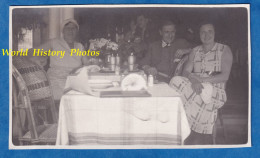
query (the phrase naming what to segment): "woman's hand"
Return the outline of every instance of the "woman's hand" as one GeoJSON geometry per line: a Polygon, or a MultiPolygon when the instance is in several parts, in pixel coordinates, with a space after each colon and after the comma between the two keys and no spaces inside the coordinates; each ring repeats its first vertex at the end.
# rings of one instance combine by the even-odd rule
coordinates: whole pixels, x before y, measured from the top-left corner
{"type": "Polygon", "coordinates": [[[202,81],[200,77],[196,75],[189,75],[189,77],[188,77],[192,85],[191,86],[193,90],[194,92],[195,90],[195,93],[199,95],[200,94],[201,94],[203,88],[202,81]]]}
{"type": "Polygon", "coordinates": [[[200,83],[199,82],[195,83],[192,83],[191,88],[192,86],[193,92],[194,90],[197,95],[201,94],[203,87],[204,86],[200,83]]]}

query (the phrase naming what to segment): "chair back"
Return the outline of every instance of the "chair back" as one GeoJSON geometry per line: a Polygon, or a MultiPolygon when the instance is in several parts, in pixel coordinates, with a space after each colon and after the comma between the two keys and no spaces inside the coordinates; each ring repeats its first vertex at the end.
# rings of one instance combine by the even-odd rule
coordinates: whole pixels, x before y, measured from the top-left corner
{"type": "Polygon", "coordinates": [[[30,99],[32,107],[36,107],[44,109],[44,108],[48,109],[49,107],[51,110],[52,118],[53,122],[57,122],[58,116],[57,118],[57,113],[55,107],[55,103],[50,83],[47,75],[44,69],[40,66],[24,57],[16,57],[18,58],[13,58],[13,65],[19,73],[21,76],[24,82],[28,92],[28,95],[30,99]]]}
{"type": "MultiPolygon", "coordinates": [[[[13,107],[18,114],[23,110],[25,110],[29,128],[31,134],[31,138],[33,139],[37,139],[38,137],[37,131],[36,128],[36,124],[34,118],[33,110],[31,106],[31,102],[29,96],[28,90],[26,84],[18,70],[13,66],[12,67],[12,74],[15,81],[17,85],[17,90],[18,90],[17,92],[15,88],[14,90],[15,90],[13,94],[13,107]]],[[[21,128],[23,125],[22,126],[20,121],[19,127],[21,128]]],[[[20,119],[21,121],[21,117],[16,119],[20,119]]],[[[20,117],[19,114],[18,116],[20,117]]],[[[14,84],[13,86],[15,86],[14,84]]],[[[22,137],[21,135],[20,137],[22,137]]]]}
{"type": "Polygon", "coordinates": [[[184,67],[186,62],[187,62],[188,59],[188,55],[185,55],[179,62],[175,70],[174,75],[175,76],[182,76],[183,70],[184,67]]]}

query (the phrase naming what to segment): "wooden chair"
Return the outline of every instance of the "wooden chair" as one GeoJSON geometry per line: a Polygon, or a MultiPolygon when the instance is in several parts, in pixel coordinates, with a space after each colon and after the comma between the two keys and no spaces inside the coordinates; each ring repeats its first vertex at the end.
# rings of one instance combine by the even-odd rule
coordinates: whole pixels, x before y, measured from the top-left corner
{"type": "Polygon", "coordinates": [[[54,100],[48,78],[45,71],[38,65],[27,60],[21,59],[13,59],[12,74],[14,79],[13,86],[13,110],[15,115],[19,120],[18,125],[22,132],[17,133],[22,133],[18,137],[20,144],[21,145],[25,143],[32,144],[54,144],[56,140],[57,130],[57,117],[54,100]],[[23,117],[22,119],[21,113],[25,113],[28,126],[28,130],[22,123],[23,117]],[[50,111],[52,120],[48,114],[49,110],[50,111]],[[16,88],[15,83],[17,86],[16,88]]]}

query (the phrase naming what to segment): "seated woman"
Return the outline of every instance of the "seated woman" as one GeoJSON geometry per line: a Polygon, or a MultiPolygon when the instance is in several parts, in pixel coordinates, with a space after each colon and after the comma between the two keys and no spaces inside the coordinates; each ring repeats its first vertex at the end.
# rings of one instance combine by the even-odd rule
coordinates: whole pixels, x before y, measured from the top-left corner
{"type": "Polygon", "coordinates": [[[77,49],[80,51],[84,51],[84,48],[82,44],[75,41],[79,28],[79,26],[77,22],[73,19],[68,19],[63,22],[61,29],[62,33],[61,34],[61,38],[57,38],[49,41],[45,43],[37,48],[35,49],[42,49],[45,51],[65,51],[64,57],[62,58],[59,56],[51,56],[50,59],[50,67],[47,72],[48,75],[50,80],[53,91],[54,99],[59,101],[63,93],[63,89],[65,86],[66,79],[70,72],[80,67],[84,64],[87,64],[88,60],[86,56],[75,56],[77,55],[70,56],[71,49],[77,49]]]}
{"type": "Polygon", "coordinates": [[[225,89],[225,84],[228,80],[231,69],[233,57],[230,48],[226,45],[215,42],[215,29],[213,23],[203,23],[200,28],[200,37],[202,45],[195,47],[189,56],[187,63],[184,68],[183,77],[177,76],[172,79],[170,83],[170,86],[175,89],[181,94],[188,121],[189,121],[191,132],[190,136],[185,140],[185,144],[189,145],[200,144],[212,144],[213,142],[212,136],[213,128],[217,118],[217,113],[219,108],[223,106],[227,99],[225,89]],[[212,88],[207,89],[208,86],[212,88]]]}

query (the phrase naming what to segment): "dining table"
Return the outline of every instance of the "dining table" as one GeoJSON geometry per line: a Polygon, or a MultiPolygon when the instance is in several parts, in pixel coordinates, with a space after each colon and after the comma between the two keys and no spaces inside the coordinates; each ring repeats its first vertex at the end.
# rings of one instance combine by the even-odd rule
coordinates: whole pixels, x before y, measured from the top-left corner
{"type": "MultiPolygon", "coordinates": [[[[87,147],[96,146],[129,146],[133,147],[138,146],[146,147],[151,146],[157,146],[161,147],[168,146],[183,145],[184,141],[190,133],[190,129],[181,98],[179,94],[166,83],[161,82],[147,88],[148,96],[124,96],[106,97],[94,96],[73,90],[71,90],[62,96],[60,103],[56,146],[69,145],[82,145],[87,147]]],[[[111,74],[94,73],[88,77],[94,79],[103,78],[117,80],[121,77],[111,74]]],[[[116,92],[120,91],[120,86],[107,88],[105,91],[111,92],[116,91],[116,92]]]]}

